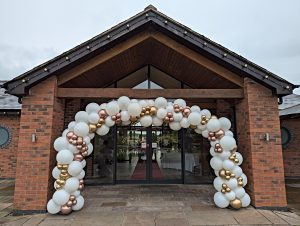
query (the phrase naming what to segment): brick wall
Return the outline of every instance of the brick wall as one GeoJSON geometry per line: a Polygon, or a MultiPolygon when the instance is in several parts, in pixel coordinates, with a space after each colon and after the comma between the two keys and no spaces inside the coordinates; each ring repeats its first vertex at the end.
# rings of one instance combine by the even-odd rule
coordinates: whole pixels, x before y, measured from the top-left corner
{"type": "Polygon", "coordinates": [[[248,177],[248,184],[246,188],[252,199],[252,204],[256,207],[286,207],[286,198],[283,161],[282,155],[280,125],[279,121],[277,97],[272,94],[271,90],[268,89],[248,78],[245,78],[244,85],[244,99],[240,101],[236,104],[236,109],[238,149],[242,154],[244,158],[244,162],[241,166],[248,177]],[[265,133],[270,133],[270,142],[264,140],[265,133]]]}
{"type": "MultiPolygon", "coordinates": [[[[65,107],[64,124],[64,128],[68,128],[67,127],[70,122],[75,120],[75,114],[79,111],[81,110],[81,99],[67,99],[65,103],[65,107]]],[[[85,108],[86,107],[82,108],[85,109],[85,108]]]]}
{"type": "Polygon", "coordinates": [[[64,122],[64,100],[56,98],[56,77],[51,77],[30,89],[28,95],[22,99],[22,110],[20,122],[19,140],[18,147],[17,161],[16,178],[14,198],[14,208],[15,212],[38,211],[45,210],[47,202],[54,190],[53,185],[54,181],[51,175],[52,169],[56,163],[55,158],[56,152],[53,148],[53,142],[62,133],[64,122]],[[34,144],[31,140],[31,136],[34,132],[38,139],[34,144]]]}
{"type": "Polygon", "coordinates": [[[291,139],[289,143],[283,149],[283,156],[284,164],[285,176],[288,177],[300,177],[300,146],[299,148],[300,140],[300,118],[287,118],[281,120],[281,126],[283,126],[287,128],[291,133],[291,139]]]}
{"type": "Polygon", "coordinates": [[[0,178],[3,179],[15,178],[17,153],[18,147],[19,128],[20,120],[20,116],[18,111],[13,114],[0,115],[0,125],[2,125],[6,127],[10,130],[12,137],[11,141],[5,148],[1,149],[0,148],[1,153],[0,164],[0,178]]]}

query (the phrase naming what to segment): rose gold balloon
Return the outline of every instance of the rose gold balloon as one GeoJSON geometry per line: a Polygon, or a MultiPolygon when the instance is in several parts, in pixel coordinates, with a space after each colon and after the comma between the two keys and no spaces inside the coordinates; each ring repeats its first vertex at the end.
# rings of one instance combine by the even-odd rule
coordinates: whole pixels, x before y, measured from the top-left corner
{"type": "Polygon", "coordinates": [[[82,145],[78,145],[75,147],[79,150],[83,149],[82,148],[82,145]]]}
{"type": "Polygon", "coordinates": [[[179,109],[181,111],[183,111],[184,108],[180,106],[179,109]]]}
{"type": "Polygon", "coordinates": [[[179,108],[177,108],[173,110],[177,113],[181,112],[180,111],[179,108]]]}
{"type": "Polygon", "coordinates": [[[114,121],[116,120],[116,116],[114,115],[110,117],[112,118],[111,119],[114,121]]]}
{"type": "Polygon", "coordinates": [[[173,116],[172,118],[171,116],[169,119],[170,122],[173,122],[174,120],[173,116]]]}
{"type": "Polygon", "coordinates": [[[212,137],[214,136],[214,132],[209,132],[209,136],[212,137]]]}
{"type": "Polygon", "coordinates": [[[218,148],[217,151],[220,153],[222,153],[223,149],[222,148],[218,148]]]}
{"type": "Polygon", "coordinates": [[[84,185],[82,184],[79,185],[79,190],[82,190],[84,187],[84,185]]]}
{"type": "Polygon", "coordinates": [[[168,112],[167,115],[170,119],[173,115],[171,112],[168,112]]]}
{"type": "Polygon", "coordinates": [[[121,113],[117,113],[116,116],[116,118],[120,118],[121,117],[121,113]]]}
{"type": "Polygon", "coordinates": [[[70,201],[74,201],[76,198],[76,196],[74,195],[70,195],[69,199],[70,201]]]}
{"type": "Polygon", "coordinates": [[[77,161],[82,161],[83,160],[83,156],[81,154],[77,154],[74,156],[74,160],[77,161]]]}
{"type": "Polygon", "coordinates": [[[74,134],[72,137],[72,140],[77,140],[78,137],[74,134]]]}
{"type": "Polygon", "coordinates": [[[68,207],[72,207],[73,206],[73,202],[69,200],[66,204],[68,207]]]}
{"type": "Polygon", "coordinates": [[[169,122],[169,117],[166,116],[164,119],[164,121],[169,122]]]}
{"type": "Polygon", "coordinates": [[[81,153],[83,156],[87,156],[89,154],[87,153],[89,152],[85,151],[81,153]]]}
{"type": "Polygon", "coordinates": [[[218,139],[214,136],[212,137],[211,138],[212,141],[216,141],[218,139]]]}
{"type": "Polygon", "coordinates": [[[77,199],[73,200],[73,205],[76,205],[77,204],[77,200],[75,200],[77,199]]]}
{"type": "Polygon", "coordinates": [[[174,109],[177,108],[179,108],[179,105],[177,104],[175,104],[173,105],[174,109]]]}
{"type": "Polygon", "coordinates": [[[215,146],[215,148],[220,148],[222,146],[218,143],[216,143],[215,146]]]}
{"type": "Polygon", "coordinates": [[[99,111],[99,113],[101,117],[106,116],[106,111],[103,109],[99,111]]]}
{"type": "Polygon", "coordinates": [[[117,118],[116,121],[117,124],[119,124],[123,121],[119,118],[117,118]]]}
{"type": "Polygon", "coordinates": [[[80,184],[83,184],[84,182],[83,178],[82,180],[81,178],[79,181],[80,184]]]}
{"type": "Polygon", "coordinates": [[[63,205],[61,208],[61,213],[65,215],[70,214],[72,212],[72,208],[66,205],[63,205]]]}
{"type": "Polygon", "coordinates": [[[68,139],[71,139],[74,134],[71,130],[70,132],[68,132],[66,136],[67,136],[68,139]]]}

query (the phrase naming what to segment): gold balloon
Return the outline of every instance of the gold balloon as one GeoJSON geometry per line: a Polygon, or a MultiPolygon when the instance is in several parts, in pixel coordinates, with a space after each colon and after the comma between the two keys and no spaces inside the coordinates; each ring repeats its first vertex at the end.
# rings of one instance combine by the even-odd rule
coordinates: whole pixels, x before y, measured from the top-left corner
{"type": "Polygon", "coordinates": [[[62,188],[62,186],[57,184],[55,186],[56,191],[57,190],[58,190],[62,188]]]}
{"type": "Polygon", "coordinates": [[[190,125],[191,130],[192,129],[196,129],[198,127],[195,125],[190,125]]]}
{"type": "Polygon", "coordinates": [[[232,172],[230,176],[233,178],[235,177],[235,174],[233,173],[232,172]]]}
{"type": "Polygon", "coordinates": [[[63,168],[63,164],[57,164],[57,168],[60,170],[64,169],[63,168]]]}
{"type": "Polygon", "coordinates": [[[97,123],[96,127],[99,128],[103,125],[101,123],[97,123]]]}
{"type": "Polygon", "coordinates": [[[62,173],[67,173],[67,170],[66,169],[62,169],[61,172],[62,173]]]}
{"type": "Polygon", "coordinates": [[[239,161],[236,157],[234,160],[234,161],[236,164],[240,162],[239,161]]]}
{"type": "Polygon", "coordinates": [[[235,199],[231,201],[230,202],[231,207],[233,207],[235,209],[240,209],[242,206],[242,204],[240,200],[236,198],[237,199],[235,199]]]}
{"type": "Polygon", "coordinates": [[[222,185],[222,188],[226,189],[227,187],[227,186],[224,182],[222,185]]]}
{"type": "Polygon", "coordinates": [[[228,180],[231,178],[230,176],[226,175],[225,179],[228,180]]]}
{"type": "Polygon", "coordinates": [[[100,118],[98,122],[98,123],[103,124],[105,123],[105,119],[104,118],[100,118]]]}
{"type": "Polygon", "coordinates": [[[228,186],[226,189],[226,192],[230,192],[231,190],[228,186]]]}
{"type": "Polygon", "coordinates": [[[224,169],[223,169],[219,171],[219,176],[221,177],[225,177],[226,176],[225,171],[224,169]]]}
{"type": "Polygon", "coordinates": [[[62,169],[66,169],[67,171],[68,167],[68,164],[63,164],[62,167],[62,169]]]}
{"type": "Polygon", "coordinates": [[[151,107],[150,112],[150,113],[154,115],[155,113],[156,115],[157,109],[155,107],[151,107]]]}
{"type": "Polygon", "coordinates": [[[94,124],[89,124],[89,132],[92,133],[96,132],[97,128],[98,127],[94,124]]]}
{"type": "Polygon", "coordinates": [[[231,175],[231,171],[227,170],[226,169],[225,174],[230,176],[231,175]]]}
{"type": "Polygon", "coordinates": [[[150,113],[151,112],[147,110],[145,113],[145,115],[149,115],[150,113]]]}
{"type": "Polygon", "coordinates": [[[238,181],[238,186],[243,186],[243,182],[242,181],[238,181]]]}
{"type": "Polygon", "coordinates": [[[243,181],[243,178],[242,177],[238,177],[237,180],[239,181],[243,181]]]}
{"type": "Polygon", "coordinates": [[[146,108],[146,111],[150,111],[151,109],[150,105],[149,107],[148,105],[146,108]]]}
{"type": "Polygon", "coordinates": [[[142,112],[140,115],[142,117],[146,114],[142,112]]]}
{"type": "Polygon", "coordinates": [[[226,191],[225,189],[221,189],[221,191],[223,194],[227,192],[226,191]]]}

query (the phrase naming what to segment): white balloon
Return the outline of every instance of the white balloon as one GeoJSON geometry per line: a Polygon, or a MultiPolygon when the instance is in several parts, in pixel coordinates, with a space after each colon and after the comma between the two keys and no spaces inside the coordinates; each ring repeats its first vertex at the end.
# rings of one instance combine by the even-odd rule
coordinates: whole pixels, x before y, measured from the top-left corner
{"type": "Polygon", "coordinates": [[[80,190],[78,190],[70,194],[73,195],[75,195],[73,196],[78,197],[80,194],[80,190]]]}
{"type": "Polygon", "coordinates": [[[89,144],[91,139],[90,138],[89,136],[85,136],[83,139],[83,140],[86,144],[87,146],[89,144]]]}
{"type": "Polygon", "coordinates": [[[67,133],[71,130],[68,129],[65,129],[62,134],[62,137],[66,137],[67,133]]]}
{"type": "Polygon", "coordinates": [[[129,121],[130,120],[130,116],[128,112],[128,111],[123,110],[122,112],[121,110],[121,119],[124,123],[124,121],[129,121]]]}
{"type": "Polygon", "coordinates": [[[199,125],[201,121],[201,117],[200,113],[196,112],[191,112],[188,117],[188,120],[191,125],[199,125]]]}
{"type": "Polygon", "coordinates": [[[211,118],[208,122],[206,126],[207,126],[207,130],[211,132],[218,132],[216,131],[220,130],[221,126],[221,124],[217,118],[211,118]]]}
{"type": "Polygon", "coordinates": [[[148,105],[147,101],[145,100],[141,100],[138,102],[141,107],[147,107],[148,105]]]}
{"type": "Polygon", "coordinates": [[[242,207],[246,207],[250,205],[251,201],[250,197],[247,193],[241,198],[242,206],[242,207]]]}
{"type": "Polygon", "coordinates": [[[89,114],[93,112],[98,113],[100,110],[100,106],[96,103],[89,103],[86,107],[86,112],[89,114]]]}
{"type": "Polygon", "coordinates": [[[225,131],[225,136],[229,136],[233,137],[234,136],[233,132],[228,130],[229,131],[225,131]]]}
{"type": "Polygon", "coordinates": [[[226,170],[232,170],[234,168],[235,164],[230,160],[227,159],[223,161],[223,168],[226,170]]]}
{"type": "Polygon", "coordinates": [[[117,102],[119,106],[120,110],[127,110],[128,106],[130,102],[130,99],[126,96],[123,96],[119,97],[117,102]]]}
{"type": "Polygon", "coordinates": [[[174,112],[174,110],[173,105],[168,105],[166,108],[167,112],[170,113],[168,112],[172,113],[174,112]]]}
{"type": "Polygon", "coordinates": [[[174,102],[174,104],[177,104],[182,107],[186,107],[186,102],[182,99],[176,99],[174,102]]]}
{"type": "Polygon", "coordinates": [[[224,131],[226,131],[230,129],[231,128],[231,124],[230,120],[225,117],[221,117],[220,119],[219,117],[219,121],[221,125],[221,129],[224,131]]]}
{"type": "Polygon", "coordinates": [[[75,178],[82,179],[85,177],[85,172],[86,171],[82,170],[79,175],[75,176],[77,177],[75,178]]]}
{"type": "Polygon", "coordinates": [[[227,181],[226,182],[227,186],[233,190],[237,188],[238,184],[237,179],[236,178],[232,178],[227,181]]]}
{"type": "Polygon", "coordinates": [[[225,197],[228,198],[226,199],[230,201],[235,199],[236,197],[236,196],[235,192],[231,190],[230,192],[226,192],[225,195],[225,197]]]}
{"type": "Polygon", "coordinates": [[[75,117],[75,121],[78,122],[83,122],[88,123],[89,121],[89,114],[85,111],[80,111],[76,113],[75,117]]]}
{"type": "Polygon", "coordinates": [[[75,176],[79,175],[82,170],[83,167],[82,166],[81,162],[77,161],[72,161],[69,166],[68,168],[68,172],[71,176],[75,176]]]}
{"type": "Polygon", "coordinates": [[[71,131],[74,131],[74,126],[75,128],[76,122],[75,121],[71,121],[68,125],[68,129],[71,131]]]}
{"type": "Polygon", "coordinates": [[[234,189],[235,195],[236,193],[236,198],[237,198],[241,199],[245,194],[245,189],[241,187],[238,187],[234,189]]]}
{"type": "Polygon", "coordinates": [[[96,133],[89,133],[88,135],[92,141],[93,137],[94,139],[95,134],[96,133]]]}
{"type": "Polygon", "coordinates": [[[111,118],[111,116],[107,116],[109,117],[106,117],[105,121],[105,125],[109,127],[111,127],[115,125],[115,120],[114,122],[111,118]]]}
{"type": "Polygon", "coordinates": [[[167,110],[163,108],[159,108],[157,111],[157,115],[156,116],[160,119],[164,119],[167,114],[167,110]]]}
{"type": "Polygon", "coordinates": [[[209,110],[205,109],[201,110],[200,114],[203,115],[207,116],[206,117],[206,118],[210,118],[211,116],[211,114],[209,110]]]}
{"type": "Polygon", "coordinates": [[[204,138],[208,138],[209,133],[208,130],[204,130],[203,132],[202,130],[202,135],[204,138]]]}
{"type": "Polygon", "coordinates": [[[200,113],[201,111],[200,107],[196,105],[194,105],[190,108],[191,112],[196,112],[200,113]]]}
{"type": "Polygon", "coordinates": [[[131,121],[129,120],[128,121],[124,121],[123,120],[122,125],[130,125],[131,123],[131,121]]]}
{"type": "Polygon", "coordinates": [[[84,137],[88,135],[89,131],[89,125],[88,127],[87,123],[83,122],[79,122],[75,125],[74,129],[74,133],[78,136],[84,137]]]}
{"type": "Polygon", "coordinates": [[[150,100],[152,99],[148,100],[147,101],[147,105],[151,107],[155,105],[155,104],[154,100],[150,100]]]}
{"type": "Polygon", "coordinates": [[[155,115],[152,119],[152,122],[154,126],[161,126],[163,123],[163,121],[157,117],[155,115]]]}
{"type": "Polygon", "coordinates": [[[247,182],[248,182],[247,177],[244,173],[240,176],[243,178],[243,187],[246,186],[247,182]]]}
{"type": "Polygon", "coordinates": [[[214,201],[217,206],[221,208],[226,208],[229,204],[229,202],[227,198],[220,192],[216,192],[214,196],[214,201]]]}
{"type": "Polygon", "coordinates": [[[88,145],[88,155],[90,155],[93,151],[93,144],[91,143],[89,144],[88,145]]]}
{"type": "Polygon", "coordinates": [[[187,128],[191,125],[190,124],[187,118],[185,118],[185,117],[181,119],[180,124],[182,128],[187,128]]]}
{"type": "Polygon", "coordinates": [[[234,138],[230,136],[225,136],[221,138],[220,141],[221,147],[225,150],[229,151],[236,147],[236,142],[234,138]]]}
{"type": "Polygon", "coordinates": [[[239,152],[235,152],[236,156],[236,157],[239,161],[240,162],[236,165],[241,165],[243,161],[243,157],[242,156],[239,152]]]}
{"type": "Polygon", "coordinates": [[[86,160],[84,158],[81,162],[82,166],[83,169],[86,165],[86,160]]]}
{"type": "Polygon", "coordinates": [[[119,113],[120,109],[118,103],[116,101],[112,101],[108,103],[106,107],[106,111],[108,115],[112,116],[113,115],[117,115],[115,114],[119,113]]]}
{"type": "Polygon", "coordinates": [[[106,110],[107,104],[108,103],[102,103],[100,106],[99,112],[101,110],[106,110]]]}
{"type": "Polygon", "coordinates": [[[222,151],[222,153],[218,153],[217,155],[223,160],[225,160],[229,158],[231,154],[229,151],[222,151]]]}
{"type": "Polygon", "coordinates": [[[52,172],[52,176],[56,179],[58,179],[60,175],[61,171],[57,168],[57,166],[53,168],[52,172]]]}
{"type": "Polygon", "coordinates": [[[84,205],[84,198],[80,195],[76,198],[77,202],[76,205],[72,206],[72,210],[77,211],[81,209],[82,209],[82,208],[84,205]]]}
{"type": "Polygon", "coordinates": [[[152,117],[148,115],[141,117],[140,120],[140,124],[144,127],[148,127],[152,125],[152,117]]]}
{"type": "Polygon", "coordinates": [[[74,191],[78,190],[79,186],[79,179],[75,178],[76,177],[72,177],[67,179],[65,184],[64,189],[69,193],[76,192],[74,191]]]}
{"type": "Polygon", "coordinates": [[[68,148],[69,143],[67,139],[64,137],[61,137],[57,138],[54,142],[54,149],[59,152],[60,151],[64,149],[68,148]]]}
{"type": "Polygon", "coordinates": [[[136,99],[131,99],[130,103],[138,103],[138,100],[136,99]]]}
{"type": "Polygon", "coordinates": [[[94,112],[93,112],[89,114],[88,119],[89,122],[94,124],[98,123],[98,122],[100,118],[99,114],[94,112]]]}
{"type": "Polygon", "coordinates": [[[177,113],[175,113],[174,111],[173,116],[175,122],[180,122],[183,117],[182,113],[181,112],[177,113]]]}
{"type": "Polygon", "coordinates": [[[47,204],[47,211],[51,214],[55,214],[59,212],[60,212],[61,207],[54,202],[53,199],[50,199],[47,204]]]}
{"type": "Polygon", "coordinates": [[[203,131],[197,128],[194,130],[197,134],[202,134],[203,131]]]}
{"type": "Polygon", "coordinates": [[[109,131],[109,127],[105,125],[103,125],[97,129],[96,133],[101,136],[102,136],[106,135],[109,131]]]}
{"type": "Polygon", "coordinates": [[[198,129],[204,131],[202,130],[207,130],[207,128],[206,124],[204,125],[201,124],[197,125],[197,127],[198,129]]]}
{"type": "Polygon", "coordinates": [[[74,156],[72,152],[70,150],[64,149],[62,150],[56,155],[56,159],[59,164],[70,164],[73,160],[74,156]]]}
{"type": "Polygon", "coordinates": [[[232,172],[233,173],[234,173],[236,177],[240,177],[243,173],[242,169],[238,166],[236,166],[231,170],[232,172]]]}
{"type": "Polygon", "coordinates": [[[169,126],[172,130],[177,131],[181,129],[181,126],[179,122],[171,122],[170,121],[169,126]]]}
{"type": "Polygon", "coordinates": [[[141,106],[137,103],[133,102],[134,103],[130,103],[128,106],[128,113],[132,116],[139,116],[142,110],[141,106]]]}
{"type": "Polygon", "coordinates": [[[214,147],[211,147],[210,149],[210,153],[212,156],[216,156],[217,154],[215,151],[214,147]]]}
{"type": "Polygon", "coordinates": [[[215,170],[221,170],[223,167],[223,162],[218,156],[214,156],[210,161],[210,163],[211,167],[215,170]]]}
{"type": "Polygon", "coordinates": [[[53,195],[53,198],[52,198],[55,204],[58,205],[62,205],[66,204],[69,199],[69,195],[70,196],[68,192],[66,190],[62,189],[55,191],[53,195]]]}
{"type": "Polygon", "coordinates": [[[79,152],[79,151],[75,145],[69,144],[67,148],[69,150],[74,154],[80,153],[79,152]]]}
{"type": "Polygon", "coordinates": [[[167,100],[163,97],[159,97],[155,99],[155,103],[154,104],[156,108],[166,108],[167,106],[167,100]]]}
{"type": "Polygon", "coordinates": [[[214,179],[213,183],[214,187],[217,191],[221,191],[222,188],[222,184],[225,183],[223,179],[218,176],[214,179]]]}

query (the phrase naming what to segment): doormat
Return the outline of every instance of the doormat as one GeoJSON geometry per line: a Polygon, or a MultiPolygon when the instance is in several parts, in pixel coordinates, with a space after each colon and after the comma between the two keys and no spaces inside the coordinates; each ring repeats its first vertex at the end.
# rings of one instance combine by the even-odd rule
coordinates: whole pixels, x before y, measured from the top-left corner
{"type": "MultiPolygon", "coordinates": [[[[138,162],[132,175],[131,179],[137,180],[141,180],[146,179],[146,161],[140,161],[142,162],[138,162]]],[[[159,166],[157,162],[152,162],[152,178],[155,179],[161,180],[165,178],[164,177],[159,166]]]]}

